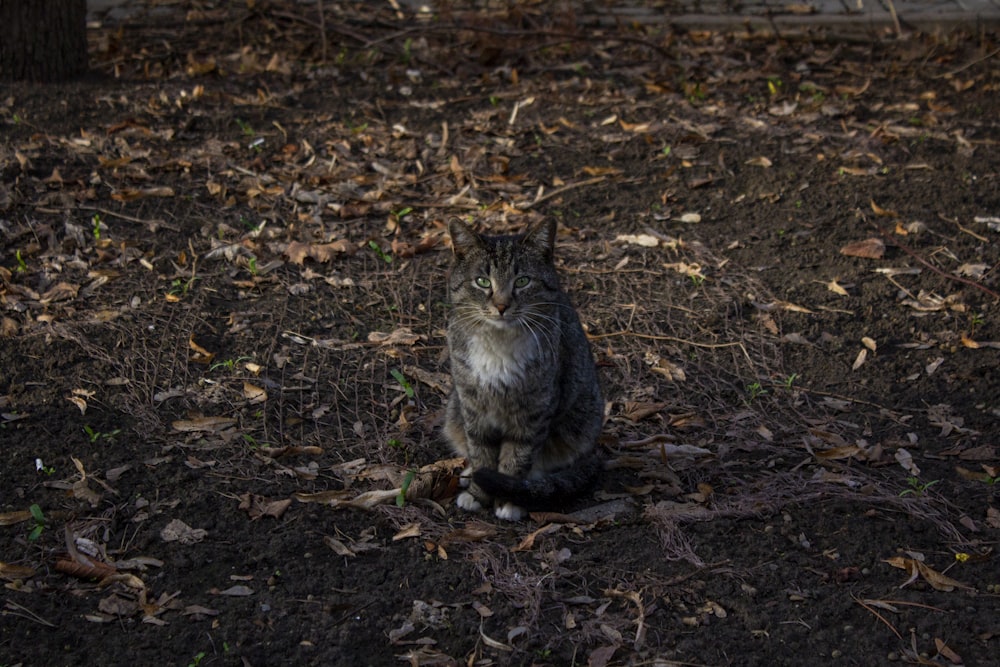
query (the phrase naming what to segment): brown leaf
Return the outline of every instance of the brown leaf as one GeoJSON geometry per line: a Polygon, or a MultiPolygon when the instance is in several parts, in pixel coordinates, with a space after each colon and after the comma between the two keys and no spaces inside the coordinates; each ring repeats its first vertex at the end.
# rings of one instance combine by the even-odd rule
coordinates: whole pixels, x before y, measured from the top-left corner
{"type": "Polygon", "coordinates": [[[532,550],[535,541],[538,536],[557,531],[561,528],[560,524],[551,523],[553,524],[547,524],[526,535],[519,544],[511,549],[512,552],[517,552],[532,550]]]}
{"type": "Polygon", "coordinates": [[[633,422],[637,422],[647,417],[657,414],[667,407],[669,403],[663,402],[646,402],[626,401],[624,405],[622,416],[633,422]]]}
{"type": "Polygon", "coordinates": [[[236,423],[236,419],[223,417],[200,417],[195,419],[185,420],[175,420],[171,425],[173,429],[183,432],[218,432],[227,429],[236,423]]]}
{"type": "Polygon", "coordinates": [[[885,246],[883,241],[876,237],[875,237],[847,244],[840,249],[840,253],[844,255],[849,256],[870,259],[878,259],[882,258],[885,252],[885,246]]]}
{"type": "Polygon", "coordinates": [[[209,364],[216,354],[210,352],[196,343],[192,334],[189,338],[189,347],[192,351],[191,361],[204,364],[209,364]]]}
{"type": "Polygon", "coordinates": [[[898,215],[895,211],[887,209],[883,209],[874,202],[874,200],[870,200],[870,204],[873,211],[877,216],[884,217],[898,217],[898,215]]]}
{"type": "Polygon", "coordinates": [[[293,241],[285,249],[284,253],[292,263],[302,265],[308,257],[320,263],[326,263],[339,254],[353,254],[357,248],[349,241],[342,239],[334,242],[322,244],[312,244],[293,241]]]}

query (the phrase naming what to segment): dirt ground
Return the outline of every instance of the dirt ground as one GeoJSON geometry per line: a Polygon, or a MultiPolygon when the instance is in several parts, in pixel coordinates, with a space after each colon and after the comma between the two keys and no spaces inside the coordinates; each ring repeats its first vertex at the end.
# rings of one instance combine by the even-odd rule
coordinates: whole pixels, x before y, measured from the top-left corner
{"type": "Polygon", "coordinates": [[[584,14],[530,3],[413,17],[408,6],[293,3],[184,2],[90,29],[92,72],[84,81],[58,86],[12,85],[0,95],[0,574],[0,665],[991,665],[1000,651],[1000,484],[1000,307],[1000,59],[995,34],[841,38],[820,33],[786,38],[675,32],[657,25],[604,27],[584,14]],[[456,468],[437,432],[449,384],[445,336],[449,216],[501,233],[556,217],[561,271],[592,339],[609,407],[602,445],[608,469],[591,497],[516,524],[454,508],[456,468]]]}

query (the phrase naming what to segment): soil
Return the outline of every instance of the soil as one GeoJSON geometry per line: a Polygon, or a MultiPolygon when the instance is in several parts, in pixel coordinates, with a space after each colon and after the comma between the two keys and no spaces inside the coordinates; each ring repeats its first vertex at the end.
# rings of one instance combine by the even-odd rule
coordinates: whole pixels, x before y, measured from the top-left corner
{"type": "Polygon", "coordinates": [[[391,5],[285,3],[172,2],[90,28],[91,72],[85,80],[59,86],[12,85],[0,98],[0,439],[4,459],[0,479],[0,665],[776,665],[994,665],[1000,644],[999,428],[1000,64],[995,34],[844,38],[818,33],[787,39],[673,30],[667,25],[602,26],[585,14],[524,3],[417,18],[391,5]],[[445,338],[449,216],[498,232],[518,231],[548,216],[559,220],[559,267],[591,337],[609,409],[601,444],[608,468],[592,495],[515,524],[454,508],[456,468],[438,433],[448,382],[445,338]]]}

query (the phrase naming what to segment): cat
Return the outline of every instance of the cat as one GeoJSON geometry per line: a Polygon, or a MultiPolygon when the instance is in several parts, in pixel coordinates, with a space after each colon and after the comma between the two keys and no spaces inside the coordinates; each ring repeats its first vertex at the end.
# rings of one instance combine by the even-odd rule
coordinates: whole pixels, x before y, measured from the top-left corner
{"type": "Polygon", "coordinates": [[[457,506],[475,512],[492,503],[498,518],[519,521],[527,510],[546,509],[586,492],[604,466],[596,451],[596,441],[603,425],[604,405],[590,345],[567,294],[562,290],[554,263],[555,221],[544,222],[522,235],[488,236],[478,234],[456,218],[448,224],[454,256],[449,281],[449,297],[452,307],[447,329],[453,387],[446,410],[444,434],[457,454],[466,458],[469,465],[461,481],[468,486],[456,497],[457,506]]]}

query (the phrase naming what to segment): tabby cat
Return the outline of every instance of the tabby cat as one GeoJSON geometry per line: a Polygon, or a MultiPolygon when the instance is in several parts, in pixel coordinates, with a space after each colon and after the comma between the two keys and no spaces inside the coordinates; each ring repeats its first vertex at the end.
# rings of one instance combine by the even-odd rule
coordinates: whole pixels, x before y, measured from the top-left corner
{"type": "Polygon", "coordinates": [[[586,491],[603,467],[594,446],[603,424],[603,403],[592,353],[574,308],[560,286],[553,259],[556,224],[550,221],[518,236],[481,236],[456,219],[449,226],[454,258],[448,286],[452,309],[447,331],[453,386],[446,412],[444,434],[456,452],[469,461],[462,480],[469,485],[457,498],[457,506],[472,512],[492,503],[498,518],[516,521],[528,510],[547,509],[586,491]]]}

